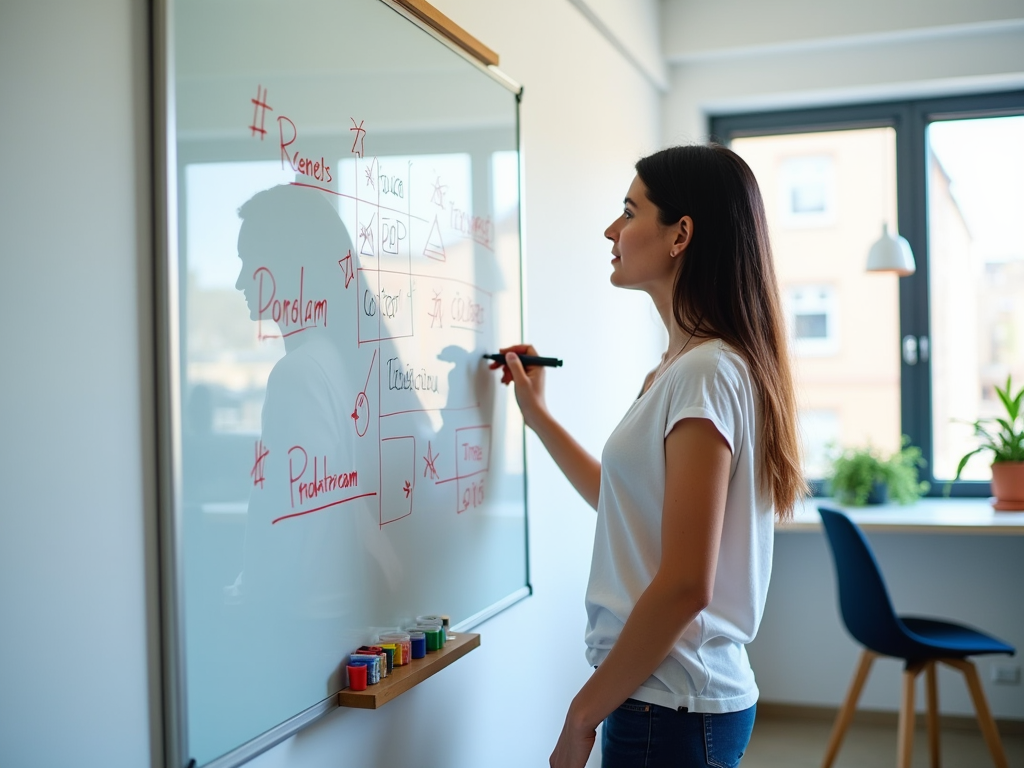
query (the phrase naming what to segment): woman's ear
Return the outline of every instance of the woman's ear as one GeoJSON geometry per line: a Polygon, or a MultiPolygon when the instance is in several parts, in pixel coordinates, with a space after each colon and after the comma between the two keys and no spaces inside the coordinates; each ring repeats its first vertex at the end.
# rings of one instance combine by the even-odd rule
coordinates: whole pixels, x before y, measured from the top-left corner
{"type": "Polygon", "coordinates": [[[675,226],[675,235],[673,244],[670,250],[670,255],[674,258],[683,253],[689,245],[692,239],[693,233],[693,221],[691,217],[687,215],[681,218],[675,226]]]}

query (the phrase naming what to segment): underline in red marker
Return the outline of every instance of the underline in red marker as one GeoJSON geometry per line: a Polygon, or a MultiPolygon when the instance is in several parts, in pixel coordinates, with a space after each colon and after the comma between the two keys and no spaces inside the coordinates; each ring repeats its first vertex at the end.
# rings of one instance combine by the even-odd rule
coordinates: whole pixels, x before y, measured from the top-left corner
{"type": "Polygon", "coordinates": [[[311,509],[285,515],[277,518],[272,521],[272,525],[287,519],[306,515],[348,502],[354,500],[377,495],[377,492],[371,492],[343,499],[311,509]]]}

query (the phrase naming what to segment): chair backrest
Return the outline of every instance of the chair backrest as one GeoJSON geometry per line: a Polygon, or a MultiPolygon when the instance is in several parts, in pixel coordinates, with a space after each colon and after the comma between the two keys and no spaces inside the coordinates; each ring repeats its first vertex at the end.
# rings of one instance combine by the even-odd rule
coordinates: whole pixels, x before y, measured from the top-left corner
{"type": "Polygon", "coordinates": [[[908,640],[905,628],[893,609],[880,569],[867,541],[860,529],[842,512],[818,507],[832,552],[836,573],[841,615],[846,628],[855,639],[870,650],[886,655],[906,658],[908,640]]]}

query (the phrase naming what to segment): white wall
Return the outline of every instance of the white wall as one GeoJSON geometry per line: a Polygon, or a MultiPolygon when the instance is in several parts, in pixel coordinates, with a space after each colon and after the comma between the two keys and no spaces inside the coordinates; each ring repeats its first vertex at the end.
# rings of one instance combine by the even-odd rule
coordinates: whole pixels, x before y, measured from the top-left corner
{"type": "Polygon", "coordinates": [[[863,102],[873,100],[1024,88],[1024,7],[1020,2],[934,3],[923,0],[901,3],[872,0],[867,5],[786,0],[780,4],[741,0],[712,4],[683,0],[669,0],[664,4],[663,48],[670,65],[670,88],[663,101],[663,134],[666,142],[707,139],[707,115],[794,107],[863,102]]]}
{"type": "Polygon", "coordinates": [[[660,45],[661,3],[657,0],[635,0],[625,3],[620,0],[570,0],[616,48],[660,90],[667,90],[667,69],[660,45]]]}
{"type": "MultiPolygon", "coordinates": [[[[787,0],[765,3],[758,0],[665,0],[661,42],[670,66],[671,89],[663,99],[663,137],[667,143],[707,138],[707,115],[1024,87],[1024,5],[1018,0],[958,2],[867,0],[858,3],[787,0]]],[[[831,560],[822,534],[778,533],[772,582],[762,628],[749,650],[764,702],[837,706],[845,694],[856,661],[857,647],[842,628],[837,612],[831,560]]],[[[1019,594],[1024,540],[1017,538],[930,535],[880,534],[870,537],[888,581],[897,611],[949,617],[984,628],[1018,647],[1024,646],[1019,594]]],[[[862,707],[895,712],[899,699],[898,663],[880,661],[863,695],[862,707]]],[[[1024,694],[1021,687],[996,686],[989,682],[990,659],[979,662],[994,716],[1024,720],[1024,694]]],[[[969,715],[973,712],[960,675],[942,672],[940,679],[940,703],[943,713],[969,715]]]]}
{"type": "Polygon", "coordinates": [[[0,103],[7,136],[0,146],[3,183],[0,193],[0,302],[5,320],[0,383],[0,765],[15,767],[92,765],[136,767],[150,764],[151,718],[148,671],[153,660],[146,619],[155,608],[147,566],[147,519],[153,519],[153,420],[150,285],[150,196],[145,15],[129,0],[81,3],[24,1],[0,3],[0,103]]]}
{"type": "MultiPolygon", "coordinates": [[[[155,517],[148,57],[144,4],[115,0],[80,3],[8,0],[0,4],[0,97],[8,139],[0,149],[4,178],[0,215],[0,302],[7,320],[0,385],[0,764],[17,768],[160,765],[160,721],[153,533],[155,517]]],[[[655,87],[566,0],[446,0],[437,7],[502,55],[502,69],[526,86],[523,108],[528,336],[544,352],[564,357],[567,366],[549,375],[549,403],[586,445],[596,452],[656,358],[660,333],[642,295],[614,292],[607,283],[609,246],[600,233],[619,212],[635,159],[658,145],[658,95],[655,87]]],[[[583,659],[583,598],[594,520],[532,439],[529,446],[531,576],[536,595],[480,627],[483,647],[379,712],[336,712],[252,762],[259,766],[516,766],[545,764],[570,699],[589,673],[583,659]],[[558,649],[558,661],[536,653],[540,647],[558,649]]]]}
{"type": "Polygon", "coordinates": [[[819,45],[853,37],[892,38],[919,35],[929,30],[1003,23],[1022,18],[1021,0],[898,0],[860,0],[855,3],[842,0],[773,0],[767,3],[748,0],[662,0],[664,54],[669,62],[676,63],[704,56],[715,56],[801,44],[819,45]]]}

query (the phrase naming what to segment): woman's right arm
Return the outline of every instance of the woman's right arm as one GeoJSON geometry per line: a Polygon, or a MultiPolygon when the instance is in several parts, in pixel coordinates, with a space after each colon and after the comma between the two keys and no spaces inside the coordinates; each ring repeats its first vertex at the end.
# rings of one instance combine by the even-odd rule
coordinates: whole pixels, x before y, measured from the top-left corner
{"type": "MultiPolygon", "coordinates": [[[[600,488],[601,468],[600,462],[588,453],[550,414],[544,400],[544,368],[533,365],[529,370],[525,369],[517,355],[522,354],[537,355],[536,350],[530,345],[516,345],[499,350],[506,356],[505,374],[502,379],[503,383],[514,383],[516,399],[526,423],[536,434],[562,472],[587,503],[596,510],[600,488]]],[[[500,364],[494,363],[492,367],[497,368],[500,364]]]]}

